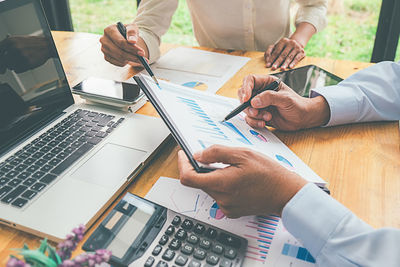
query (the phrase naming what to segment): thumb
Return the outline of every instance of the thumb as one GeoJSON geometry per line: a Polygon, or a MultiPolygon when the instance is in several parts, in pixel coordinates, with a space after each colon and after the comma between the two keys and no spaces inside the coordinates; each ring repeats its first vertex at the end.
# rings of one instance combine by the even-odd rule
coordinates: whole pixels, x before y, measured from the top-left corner
{"type": "Polygon", "coordinates": [[[128,24],[126,27],[127,33],[127,38],[128,42],[133,43],[131,44],[136,44],[138,40],[139,34],[139,30],[137,25],[133,23],[132,24],[128,24]]]}
{"type": "Polygon", "coordinates": [[[243,149],[240,148],[228,147],[220,145],[214,145],[200,152],[194,154],[194,159],[200,162],[207,164],[214,163],[218,163],[216,162],[232,165],[236,165],[242,162],[244,158],[241,154],[241,153],[243,149]]]}

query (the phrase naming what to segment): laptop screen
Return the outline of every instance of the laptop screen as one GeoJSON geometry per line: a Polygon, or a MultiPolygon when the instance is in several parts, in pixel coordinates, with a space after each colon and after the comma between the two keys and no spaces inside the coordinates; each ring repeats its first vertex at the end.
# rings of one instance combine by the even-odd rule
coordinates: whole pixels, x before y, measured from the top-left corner
{"type": "Polygon", "coordinates": [[[42,8],[39,0],[6,0],[0,2],[0,154],[43,124],[50,116],[54,116],[73,103],[73,99],[59,58],[42,8]]]}

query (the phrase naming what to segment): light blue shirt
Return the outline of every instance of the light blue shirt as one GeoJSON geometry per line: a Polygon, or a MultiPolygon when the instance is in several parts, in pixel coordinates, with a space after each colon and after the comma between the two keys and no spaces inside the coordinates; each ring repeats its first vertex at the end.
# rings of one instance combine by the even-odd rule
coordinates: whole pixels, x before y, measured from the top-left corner
{"type": "MultiPolygon", "coordinates": [[[[391,228],[374,229],[360,219],[344,206],[332,198],[313,184],[307,184],[289,201],[283,210],[282,217],[283,224],[292,235],[302,242],[313,256],[319,266],[382,266],[386,267],[395,266],[400,266],[400,230],[391,228]]],[[[323,95],[330,106],[331,117],[327,125],[333,125],[356,122],[391,120],[400,120],[400,64],[392,62],[383,62],[356,73],[338,85],[314,90],[310,96],[323,95]]],[[[395,213],[400,211],[395,209],[395,213]]]]}

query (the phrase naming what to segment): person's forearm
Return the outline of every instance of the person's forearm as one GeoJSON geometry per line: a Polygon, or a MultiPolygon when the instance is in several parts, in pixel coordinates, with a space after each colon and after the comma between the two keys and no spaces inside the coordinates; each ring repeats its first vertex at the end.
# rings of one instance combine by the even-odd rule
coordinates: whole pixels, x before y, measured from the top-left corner
{"type": "Polygon", "coordinates": [[[300,43],[303,47],[304,48],[313,35],[317,32],[316,31],[315,27],[311,24],[307,22],[300,22],[296,27],[296,31],[291,35],[290,39],[296,40],[296,41],[300,43]]]}
{"type": "Polygon", "coordinates": [[[330,118],[327,124],[329,126],[351,123],[372,121],[395,120],[400,120],[400,108],[399,104],[400,98],[400,63],[388,62],[382,62],[354,74],[337,85],[312,89],[310,96],[315,97],[323,96],[326,100],[329,106],[330,112],[330,118]]]}

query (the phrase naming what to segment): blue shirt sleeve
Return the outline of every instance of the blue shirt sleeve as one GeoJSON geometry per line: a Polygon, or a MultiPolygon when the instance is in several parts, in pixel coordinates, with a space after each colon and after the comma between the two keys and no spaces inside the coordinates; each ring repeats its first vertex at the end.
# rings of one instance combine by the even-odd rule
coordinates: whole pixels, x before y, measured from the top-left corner
{"type": "Polygon", "coordinates": [[[287,204],[283,210],[282,217],[282,221],[287,230],[305,246],[313,256],[319,266],[382,266],[389,267],[400,266],[400,230],[388,228],[384,228],[376,230],[361,220],[350,211],[313,184],[309,183],[300,190],[287,204]]]}
{"type": "Polygon", "coordinates": [[[321,94],[328,102],[331,112],[331,116],[327,126],[358,122],[392,120],[400,120],[400,62],[382,62],[360,71],[346,79],[337,85],[313,89],[311,92],[311,98],[321,94]]]}

